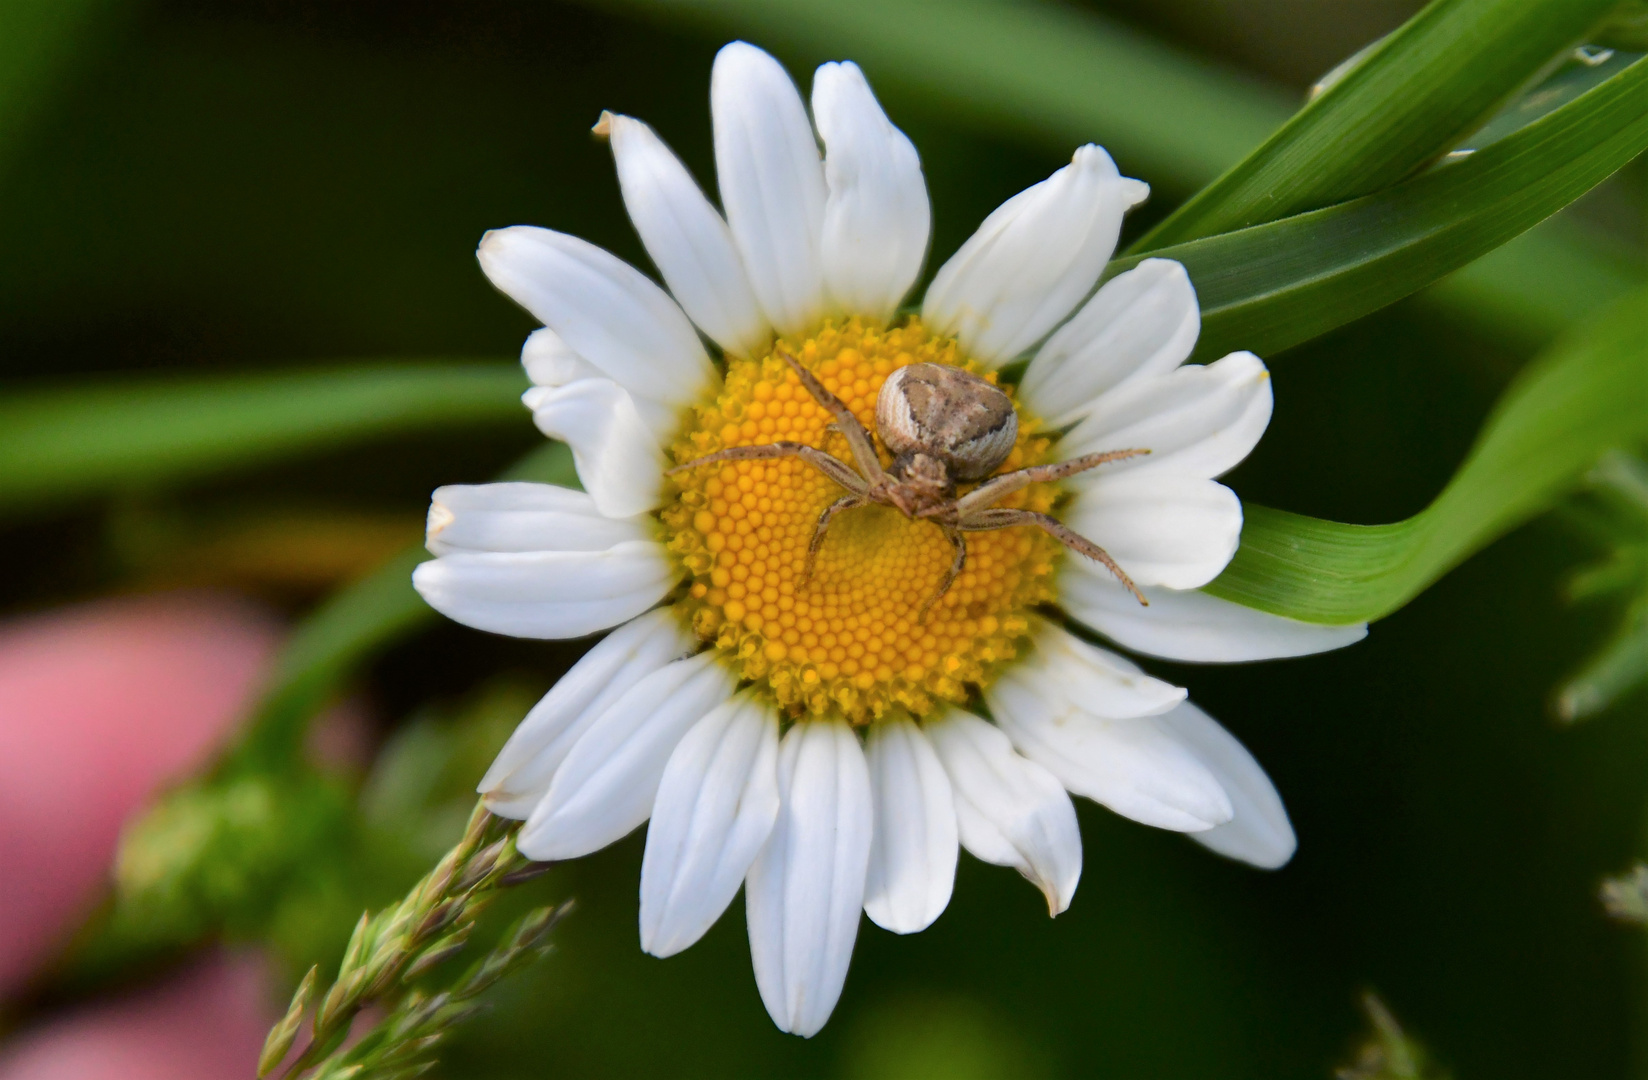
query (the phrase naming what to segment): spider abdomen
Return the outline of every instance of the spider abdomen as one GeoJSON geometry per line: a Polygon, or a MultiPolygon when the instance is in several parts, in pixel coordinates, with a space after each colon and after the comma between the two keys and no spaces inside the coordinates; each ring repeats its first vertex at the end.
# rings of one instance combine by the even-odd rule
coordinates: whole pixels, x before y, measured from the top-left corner
{"type": "Polygon", "coordinates": [[[927,363],[918,363],[896,369],[886,378],[877,398],[876,420],[879,439],[897,459],[906,460],[920,453],[945,463],[954,481],[970,481],[985,478],[1011,454],[1017,435],[1017,417],[1010,398],[990,382],[962,369],[927,363]]]}

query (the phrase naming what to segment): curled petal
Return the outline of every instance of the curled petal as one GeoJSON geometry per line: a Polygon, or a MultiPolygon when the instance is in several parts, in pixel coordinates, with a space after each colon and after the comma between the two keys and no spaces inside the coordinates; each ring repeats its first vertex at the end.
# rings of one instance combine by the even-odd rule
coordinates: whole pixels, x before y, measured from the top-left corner
{"type": "Polygon", "coordinates": [[[554,485],[528,482],[501,482],[481,485],[447,485],[434,491],[427,522],[426,547],[436,556],[468,552],[600,551],[628,541],[645,541],[652,536],[644,518],[610,518],[601,514],[589,494],[554,485]]]}
{"type": "Polygon", "coordinates": [[[935,332],[955,335],[973,357],[991,366],[1005,363],[1041,339],[1071,312],[1092,288],[1113,251],[1125,212],[1148,195],[1148,185],[1119,175],[1108,153],[1092,144],[1078,148],[1070,165],[1012,198],[988,216],[975,233],[938,272],[925,297],[922,318],[935,332]]]}
{"type": "Polygon", "coordinates": [[[1230,798],[1210,769],[1155,717],[1114,720],[1083,713],[1060,695],[1048,692],[1039,682],[1014,671],[986,690],[986,699],[998,723],[1021,753],[1049,770],[1073,793],[1086,796],[1118,813],[1147,825],[1183,832],[1199,832],[1230,821],[1234,814],[1230,798]]]}
{"type": "Polygon", "coordinates": [[[635,395],[679,410],[699,399],[718,378],[695,331],[676,303],[646,276],[602,249],[570,235],[535,227],[518,226],[486,232],[476,255],[493,284],[552,330],[580,358],[635,395]]]}
{"type": "Polygon", "coordinates": [[[690,318],[729,353],[753,356],[771,336],[727,226],[678,158],[644,122],[606,112],[597,130],[604,128],[611,142],[625,206],[643,243],[670,290],[690,318]]]}
{"type": "Polygon", "coordinates": [[[872,831],[872,806],[869,775],[857,737],[843,720],[814,720],[797,723],[783,739],[778,764],[780,811],[771,836],[752,866],[746,882],[747,921],[757,986],[771,1017],[782,1030],[807,1037],[822,1029],[840,996],[851,957],[864,900],[872,831]]]}
{"type": "Polygon", "coordinates": [[[1266,869],[1277,869],[1289,861],[1298,845],[1289,818],[1274,785],[1250,753],[1229,732],[1196,706],[1186,702],[1160,719],[1212,770],[1231,799],[1234,811],[1233,820],[1209,830],[1191,834],[1192,839],[1221,854],[1266,869]]]}
{"type": "MultiPolygon", "coordinates": [[[[1162,585],[1176,589],[1191,589],[1207,584],[1226,567],[1239,545],[1242,522],[1242,507],[1234,492],[1215,481],[1176,473],[1137,470],[1102,476],[1083,486],[1062,516],[1066,525],[1106,550],[1138,586],[1162,585]]],[[[1109,574],[1100,564],[1074,557],[1067,562],[1085,572],[1096,575],[1109,574]]]]}
{"type": "Polygon", "coordinates": [[[873,922],[895,933],[908,934],[927,928],[943,911],[952,894],[958,851],[955,799],[943,765],[919,727],[907,717],[885,718],[871,726],[866,748],[874,811],[873,832],[864,908],[873,922]]]}
{"type": "Polygon", "coordinates": [[[1060,695],[1083,713],[1116,719],[1162,714],[1187,698],[1186,690],[1148,675],[1126,658],[1089,644],[1055,624],[1037,618],[1034,628],[1035,652],[1022,663],[1026,677],[1036,679],[1047,693],[1060,695]]]}
{"type": "Polygon", "coordinates": [[[1131,651],[1172,660],[1212,663],[1232,663],[1308,655],[1343,648],[1367,636],[1367,623],[1336,625],[1309,623],[1261,611],[1198,591],[1150,588],[1144,590],[1150,606],[1143,606],[1121,585],[1067,562],[1059,577],[1059,602],[1075,619],[1131,651]]]}
{"type": "MultiPolygon", "coordinates": [[[[1148,448],[1151,454],[1118,461],[1103,471],[1111,473],[1143,469],[1211,479],[1232,469],[1249,454],[1267,428],[1274,407],[1270,377],[1263,363],[1250,352],[1233,353],[1210,365],[1186,365],[1162,377],[1134,380],[1099,400],[1087,416],[1059,442],[1059,456],[1068,458],[1115,448],[1148,448]]],[[[1087,473],[1071,481],[1079,488],[1098,481],[1098,473],[1087,473]]]]}
{"type": "Polygon", "coordinates": [[[931,225],[931,211],[918,154],[909,139],[888,120],[856,63],[823,64],[815,74],[812,97],[813,113],[826,150],[824,167],[828,193],[823,221],[821,255],[825,286],[836,307],[845,312],[889,321],[918,276],[926,251],[931,225]]]}
{"type": "Polygon", "coordinates": [[[732,695],[734,678],[713,652],[674,662],[633,684],[586,729],[574,744],[519,836],[520,851],[534,860],[555,861],[579,857],[619,840],[648,818],[668,759],[685,733],[705,715],[732,695]]]}
{"type": "Polygon", "coordinates": [[[1083,416],[1111,390],[1137,378],[1166,374],[1189,358],[1201,328],[1197,299],[1183,265],[1171,260],[1149,259],[1104,284],[1095,295],[1041,347],[1027,368],[1020,387],[1020,397],[1053,426],[1063,426],[1083,416]]]}
{"type": "Polygon", "coordinates": [[[581,637],[620,624],[644,612],[668,594],[678,576],[660,543],[649,541],[627,541],[597,552],[460,552],[418,565],[413,574],[413,585],[429,605],[455,621],[474,628],[515,637],[557,639],[581,637]]]}
{"type": "Polygon", "coordinates": [[[547,327],[542,327],[529,335],[523,346],[521,356],[523,367],[532,383],[539,386],[558,387],[581,379],[605,377],[602,371],[582,358],[557,334],[547,327]]]}
{"type": "Polygon", "coordinates": [[[778,819],[779,804],[777,772],[778,719],[771,709],[747,691],[711,711],[688,732],[668,759],[652,810],[641,874],[640,928],[642,949],[664,958],[687,948],[704,935],[730,903],[778,819]]]}
{"type": "Polygon", "coordinates": [[[672,611],[661,610],[637,617],[597,642],[546,694],[519,724],[477,786],[492,811],[501,816],[525,820],[548,789],[556,771],[583,732],[630,687],[692,651],[697,641],[672,611]]]}
{"type": "Polygon", "coordinates": [[[825,300],[820,247],[827,190],[817,144],[798,90],[785,71],[770,55],[745,42],[733,42],[718,52],[711,74],[711,98],[716,166],[723,208],[751,286],[769,322],[783,333],[806,332],[823,313],[825,300]]]}
{"type": "Polygon", "coordinates": [[[958,709],[950,709],[924,727],[951,781],[961,842],[977,859],[1016,869],[1043,892],[1051,915],[1061,914],[1069,906],[1081,874],[1082,845],[1074,808],[1062,784],[1047,770],[1014,752],[1007,736],[988,722],[958,709]]]}
{"type": "Polygon", "coordinates": [[[616,518],[629,517],[657,507],[662,500],[664,457],[658,441],[639,411],[633,398],[615,382],[607,379],[583,379],[559,388],[535,387],[527,391],[522,400],[532,409],[535,425],[547,436],[566,442],[572,450],[579,478],[602,514],[616,518]]]}

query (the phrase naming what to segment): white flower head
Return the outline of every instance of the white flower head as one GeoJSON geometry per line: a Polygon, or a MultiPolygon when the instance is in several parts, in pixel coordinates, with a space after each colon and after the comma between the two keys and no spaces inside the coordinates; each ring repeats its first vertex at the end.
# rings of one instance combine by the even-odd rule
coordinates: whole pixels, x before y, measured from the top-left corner
{"type": "Polygon", "coordinates": [[[1171,686],[1066,628],[1087,629],[1135,652],[1183,661],[1243,661],[1324,651],[1359,640],[1365,626],[1323,627],[1258,612],[1196,591],[1220,573],[1238,547],[1242,504],[1217,478],[1250,453],[1272,414],[1270,375],[1249,352],[1188,365],[1200,325],[1195,293],[1179,263],[1149,259],[1096,289],[1127,211],[1148,194],[1097,146],[1000,207],[937,273],[917,316],[896,316],[920,274],[932,222],[920,160],[852,63],[824,64],[814,78],[811,115],[784,68],[755,46],[734,42],[718,54],[710,84],[722,215],[652,128],[627,116],[603,115],[626,207],[669,292],[613,256],[569,235],[520,225],[486,234],[478,258],[492,282],[543,322],[522,351],[534,387],[524,397],[542,431],[571,445],[584,493],[526,482],[444,488],[434,493],[427,562],[413,576],[427,602],[462,624],[521,637],[572,638],[609,630],[524,720],[479,786],[493,812],[524,821],[519,848],[533,859],[568,859],[603,847],[650,819],[640,887],[641,947],[663,957],[693,945],[745,887],[755,980],[776,1024],[807,1036],[827,1022],[845,980],[861,913],[898,934],[925,929],[949,903],[959,849],[1023,873],[1058,914],[1071,903],[1083,862],[1071,793],[1263,868],[1287,862],[1295,840],[1277,792],[1242,745],[1171,686]],[[872,442],[883,385],[895,396],[901,457],[872,442]],[[1020,478],[976,498],[963,464],[984,457],[988,475],[1020,478]],[[948,380],[981,389],[979,401],[919,397],[948,380]],[[998,381],[997,368],[1030,352],[1017,387],[998,381]],[[990,428],[966,446],[951,422],[990,428]]]}

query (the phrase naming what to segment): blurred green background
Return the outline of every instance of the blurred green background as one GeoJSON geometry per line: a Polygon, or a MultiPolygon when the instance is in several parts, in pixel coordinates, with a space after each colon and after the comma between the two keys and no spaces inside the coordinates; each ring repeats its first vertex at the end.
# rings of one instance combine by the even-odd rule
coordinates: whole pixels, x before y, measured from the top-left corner
{"type": "MultiPolygon", "coordinates": [[[[640,836],[551,873],[534,894],[579,898],[557,957],[502,987],[494,1011],[462,1032],[439,1073],[450,1077],[1322,1077],[1349,1057],[1363,1027],[1356,996],[1371,986],[1458,1077],[1613,1077],[1640,1072],[1644,978],[1639,934],[1608,923],[1595,899],[1597,881],[1641,852],[1648,741],[1641,693],[1587,725],[1561,729],[1548,717],[1547,694],[1600,639],[1608,613],[1561,603],[1562,578],[1590,549],[1549,518],[1498,542],[1342,654],[1229,669],[1157,665],[1248,744],[1284,793],[1301,842],[1292,865],[1264,875],[1082,803],[1085,879],[1070,912],[1055,921],[1017,875],[964,857],[952,906],[930,931],[902,940],[865,922],[843,1002],[823,1034],[807,1042],[774,1031],[751,978],[740,903],[699,946],[667,962],[640,954],[635,931],[640,836]]],[[[622,211],[608,150],[587,131],[603,107],[647,118],[707,185],[713,180],[706,84],[714,50],[735,35],[773,49],[803,84],[818,61],[856,56],[923,157],[935,208],[932,269],[1003,199],[1056,169],[1083,138],[1106,144],[1156,195],[1128,229],[1135,236],[1283,119],[1316,77],[1419,7],[1395,0],[1122,0],[1087,5],[1081,25],[1137,64],[1109,92],[1160,69],[1141,97],[1183,83],[1226,111],[1163,108],[1158,135],[983,104],[936,90],[922,35],[944,32],[942,4],[908,27],[876,25],[871,5],[845,5],[875,39],[821,29],[784,5],[362,2],[3,0],[0,40],[0,376],[8,390],[119,375],[298,369],[356,357],[512,358],[532,324],[477,272],[472,250],[485,228],[527,222],[576,233],[647,266],[622,211]]],[[[207,584],[241,589],[294,613],[417,537],[432,487],[487,478],[539,441],[524,408],[516,421],[369,442],[186,488],[138,491],[5,522],[14,571],[0,580],[6,610],[23,611],[106,592],[207,584]]],[[[1419,510],[1451,475],[1503,383],[1540,342],[1541,331],[1465,314],[1444,295],[1424,295],[1274,358],[1277,410],[1268,438],[1229,481],[1245,499],[1348,522],[1388,522],[1419,510]]],[[[502,677],[530,701],[576,658],[580,646],[506,641],[444,623],[386,655],[363,688],[387,737],[429,706],[456,709],[502,677]]],[[[1612,266],[1642,258],[1642,161],[1563,214],[1562,236],[1612,266]]]]}

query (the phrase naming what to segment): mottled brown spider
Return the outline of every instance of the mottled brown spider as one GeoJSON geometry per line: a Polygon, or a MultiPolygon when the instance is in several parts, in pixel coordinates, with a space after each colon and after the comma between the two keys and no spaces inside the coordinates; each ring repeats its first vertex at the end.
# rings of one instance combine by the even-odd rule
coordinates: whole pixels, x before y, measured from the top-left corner
{"type": "Polygon", "coordinates": [[[890,468],[883,469],[871,436],[850,409],[791,354],[779,352],[815,400],[836,418],[830,428],[846,437],[858,470],[820,449],[792,441],[729,448],[677,466],[670,474],[719,462],[799,457],[849,492],[822,510],[810,543],[802,581],[809,580],[832,518],[842,511],[874,503],[895,507],[909,519],[931,520],[954,546],[954,559],[938,591],[923,605],[920,618],[946,593],[967,564],[965,533],[1025,525],[1038,527],[1074,551],[1103,565],[1145,606],[1149,602],[1110,555],[1048,514],[994,506],[1004,497],[1031,484],[1057,481],[1110,462],[1149,453],[1148,449],[1126,449],[1086,455],[1071,460],[1028,467],[986,479],[1010,454],[1016,442],[1018,421],[1011,399],[992,383],[962,369],[927,363],[912,364],[892,371],[879,392],[876,410],[877,434],[894,459],[890,468]],[[981,482],[972,490],[957,498],[957,483],[981,482]]]}

